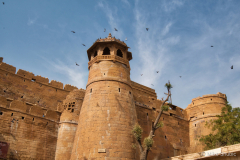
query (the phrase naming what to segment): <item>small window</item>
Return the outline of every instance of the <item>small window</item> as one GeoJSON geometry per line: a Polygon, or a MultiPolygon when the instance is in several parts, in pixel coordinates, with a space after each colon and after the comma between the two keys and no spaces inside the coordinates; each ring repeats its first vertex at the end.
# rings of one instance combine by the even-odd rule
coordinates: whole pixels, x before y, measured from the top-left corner
{"type": "Polygon", "coordinates": [[[57,93],[57,88],[56,91],[57,93]]]}
{"type": "Polygon", "coordinates": [[[148,117],[148,112],[147,115],[148,117]]]}
{"type": "Polygon", "coordinates": [[[156,111],[156,108],[153,108],[154,111],[156,111]]]}
{"type": "Polygon", "coordinates": [[[163,119],[164,121],[164,118],[163,119]]]}
{"type": "Polygon", "coordinates": [[[131,94],[130,90],[129,93],[130,94],[131,94]]]}
{"type": "Polygon", "coordinates": [[[0,111],[0,115],[2,115],[4,113],[0,111]]]}
{"type": "Polygon", "coordinates": [[[92,93],[92,89],[90,89],[90,93],[92,93]]]}
{"type": "Polygon", "coordinates": [[[25,78],[24,81],[25,83],[25,78]]]}
{"type": "Polygon", "coordinates": [[[120,93],[120,89],[119,87],[119,91],[120,93]]]}
{"type": "Polygon", "coordinates": [[[24,120],[24,117],[22,117],[22,120],[24,120]]]}
{"type": "Polygon", "coordinates": [[[194,101],[193,104],[194,106],[194,101]]]}
{"type": "Polygon", "coordinates": [[[34,82],[37,80],[32,78],[32,80],[30,81],[34,82]]]}
{"type": "Polygon", "coordinates": [[[178,124],[179,126],[179,121],[178,124]]]}
{"type": "Polygon", "coordinates": [[[204,116],[204,111],[203,114],[204,116]]]}
{"type": "Polygon", "coordinates": [[[103,55],[110,55],[110,51],[108,47],[106,47],[103,51],[103,55]]]}
{"type": "Polygon", "coordinates": [[[45,117],[44,113],[42,117],[45,117]]]}
{"type": "Polygon", "coordinates": [[[6,93],[6,90],[4,90],[4,93],[6,93]]]}
{"type": "Polygon", "coordinates": [[[196,123],[195,126],[196,128],[196,123]]]}
{"type": "Polygon", "coordinates": [[[10,115],[13,116],[13,113],[10,115]]]}
{"type": "Polygon", "coordinates": [[[34,122],[34,117],[33,120],[34,122]]]}
{"type": "Polygon", "coordinates": [[[212,102],[212,99],[211,100],[212,102]]]}
{"type": "Polygon", "coordinates": [[[75,102],[72,103],[75,104],[75,102]]]}
{"type": "Polygon", "coordinates": [[[170,117],[171,116],[174,114],[170,113],[170,117]]]}
{"type": "Polygon", "coordinates": [[[165,138],[166,139],[167,139],[166,135],[165,138]]]}
{"type": "Polygon", "coordinates": [[[20,97],[23,98],[23,96],[20,97]]]}
{"type": "Polygon", "coordinates": [[[117,56],[122,57],[123,57],[123,55],[120,49],[118,49],[117,52],[117,56]]]}
{"type": "Polygon", "coordinates": [[[71,112],[74,112],[74,109],[72,109],[71,112]]]}
{"type": "Polygon", "coordinates": [[[105,76],[105,73],[104,74],[105,76]]]}
{"type": "Polygon", "coordinates": [[[71,108],[68,108],[68,110],[71,110],[71,108]]]}
{"type": "Polygon", "coordinates": [[[94,56],[95,58],[97,55],[97,51],[95,51],[94,56]]]}

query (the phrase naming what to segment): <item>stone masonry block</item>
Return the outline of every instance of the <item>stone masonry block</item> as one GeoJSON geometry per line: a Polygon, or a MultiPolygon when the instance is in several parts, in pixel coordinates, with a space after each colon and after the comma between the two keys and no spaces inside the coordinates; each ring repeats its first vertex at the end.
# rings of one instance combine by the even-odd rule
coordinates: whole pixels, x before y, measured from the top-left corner
{"type": "Polygon", "coordinates": [[[63,83],[53,80],[50,82],[50,86],[51,85],[54,87],[58,88],[63,89],[63,83]]]}
{"type": "Polygon", "coordinates": [[[14,73],[15,75],[16,71],[16,67],[13,66],[5,63],[3,61],[0,65],[0,69],[1,69],[5,70],[11,73],[14,73]]]}
{"type": "Polygon", "coordinates": [[[26,71],[21,69],[20,69],[17,71],[17,75],[20,75],[26,78],[30,79],[34,78],[34,74],[31,72],[26,71]]]}

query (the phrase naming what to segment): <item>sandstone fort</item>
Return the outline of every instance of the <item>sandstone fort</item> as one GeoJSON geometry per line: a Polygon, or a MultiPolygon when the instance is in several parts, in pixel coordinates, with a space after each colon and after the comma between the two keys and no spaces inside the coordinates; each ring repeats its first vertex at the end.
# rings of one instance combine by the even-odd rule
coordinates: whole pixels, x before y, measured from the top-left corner
{"type": "MultiPolygon", "coordinates": [[[[87,51],[87,55],[89,60],[88,64],[89,74],[86,89],[79,89],[76,87],[53,80],[49,83],[49,79],[21,69],[16,72],[16,67],[3,62],[3,58],[0,59],[0,144],[5,147],[0,148],[0,158],[12,159],[51,160],[129,160],[139,160],[138,148],[134,149],[132,146],[135,141],[131,132],[134,125],[138,122],[143,129],[143,137],[147,136],[151,128],[152,123],[155,119],[160,110],[161,100],[157,99],[157,95],[154,90],[150,88],[130,80],[130,66],[129,62],[132,58],[132,53],[128,51],[128,46],[122,41],[110,35],[106,38],[97,40],[87,51]]],[[[210,156],[210,158],[206,157],[202,157],[199,153],[203,151],[203,146],[198,140],[198,136],[209,134],[210,130],[205,127],[205,122],[214,118],[221,113],[221,108],[225,106],[227,99],[225,94],[218,92],[219,93],[206,95],[192,99],[188,106],[184,109],[172,104],[168,104],[170,108],[167,112],[164,112],[160,120],[165,126],[155,131],[154,144],[148,156],[148,160],[173,159],[220,159],[225,157],[210,156]]],[[[229,153],[233,151],[238,159],[240,145],[235,145],[220,148],[221,152],[229,153]]]]}

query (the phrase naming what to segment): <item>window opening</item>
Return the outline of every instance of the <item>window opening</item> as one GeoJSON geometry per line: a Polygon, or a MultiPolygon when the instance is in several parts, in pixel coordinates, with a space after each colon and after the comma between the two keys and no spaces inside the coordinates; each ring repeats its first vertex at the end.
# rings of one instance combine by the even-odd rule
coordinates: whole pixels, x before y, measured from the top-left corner
{"type": "Polygon", "coordinates": [[[166,135],[165,138],[166,139],[167,139],[166,135]]]}
{"type": "Polygon", "coordinates": [[[203,114],[204,116],[204,111],[203,114]]]}
{"type": "Polygon", "coordinates": [[[21,118],[24,120],[24,117],[21,118]]]}
{"type": "Polygon", "coordinates": [[[148,117],[148,112],[147,115],[148,117]]]}
{"type": "Polygon", "coordinates": [[[13,113],[10,115],[13,116],[13,113]]]}
{"type": "Polygon", "coordinates": [[[45,117],[44,113],[42,117],[45,117]]]}
{"type": "Polygon", "coordinates": [[[196,128],[196,123],[195,126],[196,128]]]}
{"type": "Polygon", "coordinates": [[[4,113],[0,111],[0,115],[2,115],[4,113]]]}
{"type": "Polygon", "coordinates": [[[106,47],[103,51],[103,55],[110,55],[110,51],[108,47],[106,47]]]}
{"type": "Polygon", "coordinates": [[[23,96],[20,97],[23,98],[23,96]]]}
{"type": "Polygon", "coordinates": [[[72,103],[75,104],[75,102],[72,103]]]}
{"type": "Polygon", "coordinates": [[[56,90],[57,92],[57,89],[56,90]]]}
{"type": "Polygon", "coordinates": [[[34,117],[33,120],[34,122],[34,117]]]}
{"type": "Polygon", "coordinates": [[[34,82],[37,80],[32,78],[32,80],[30,81],[34,82]]]}
{"type": "Polygon", "coordinates": [[[119,91],[120,93],[120,89],[119,87],[119,91]]]}
{"type": "Polygon", "coordinates": [[[6,93],[6,90],[3,91],[6,93]]]}
{"type": "Polygon", "coordinates": [[[25,78],[24,81],[25,83],[25,78]]]}
{"type": "Polygon", "coordinates": [[[97,55],[97,51],[95,51],[94,56],[95,58],[97,55]]]}
{"type": "Polygon", "coordinates": [[[123,55],[120,49],[118,49],[117,52],[117,56],[122,57],[123,57],[123,55]]]}
{"type": "Polygon", "coordinates": [[[104,74],[105,76],[105,73],[104,74]]]}
{"type": "Polygon", "coordinates": [[[154,111],[156,111],[156,108],[153,108],[154,111]]]}
{"type": "Polygon", "coordinates": [[[179,126],[179,121],[178,124],[179,126]]]}
{"type": "Polygon", "coordinates": [[[131,94],[130,90],[129,93],[130,94],[131,94]]]}
{"type": "Polygon", "coordinates": [[[212,102],[212,99],[211,100],[212,102]]]}
{"type": "Polygon", "coordinates": [[[74,112],[74,110],[73,108],[71,112],[74,112]]]}
{"type": "Polygon", "coordinates": [[[92,89],[90,89],[90,93],[92,93],[92,89]]]}
{"type": "Polygon", "coordinates": [[[164,121],[164,118],[163,119],[164,121]]]}

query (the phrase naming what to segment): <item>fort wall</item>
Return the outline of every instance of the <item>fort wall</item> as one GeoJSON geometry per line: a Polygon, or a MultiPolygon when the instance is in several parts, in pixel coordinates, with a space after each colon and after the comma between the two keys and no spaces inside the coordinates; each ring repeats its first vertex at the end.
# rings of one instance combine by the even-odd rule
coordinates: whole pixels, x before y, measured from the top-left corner
{"type": "Polygon", "coordinates": [[[0,142],[6,142],[10,144],[8,155],[8,159],[55,159],[55,154],[57,140],[58,124],[61,113],[56,111],[50,110],[37,105],[35,105],[21,101],[14,100],[0,96],[0,101],[0,142]]]}
{"type": "Polygon", "coordinates": [[[25,101],[33,104],[37,104],[42,107],[47,108],[45,109],[57,110],[58,108],[57,106],[64,100],[71,90],[77,89],[77,87],[66,84],[63,89],[63,83],[52,80],[49,84],[49,79],[38,75],[36,77],[33,73],[19,69],[17,73],[18,74],[15,74],[16,70],[16,67],[14,67],[3,62],[0,65],[0,91],[1,89],[0,96],[1,96],[15,100],[25,101]]]}

